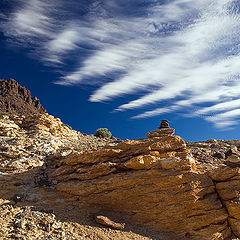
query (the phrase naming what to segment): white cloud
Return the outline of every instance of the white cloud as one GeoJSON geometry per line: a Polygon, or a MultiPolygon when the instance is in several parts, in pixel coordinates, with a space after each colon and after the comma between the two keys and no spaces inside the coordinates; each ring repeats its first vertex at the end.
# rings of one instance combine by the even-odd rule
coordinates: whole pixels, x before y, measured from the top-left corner
{"type": "Polygon", "coordinates": [[[80,36],[77,28],[75,27],[68,27],[62,31],[58,33],[50,40],[46,43],[45,50],[46,55],[42,58],[48,63],[54,63],[58,64],[59,63],[63,63],[62,58],[68,53],[71,51],[76,50],[78,47],[78,42],[80,38],[80,36]]]}
{"type": "Polygon", "coordinates": [[[124,44],[124,47],[120,45],[118,46],[114,46],[108,43],[108,48],[100,50],[95,54],[84,61],[83,62],[83,66],[79,68],[80,69],[68,75],[63,78],[66,82],[73,83],[80,82],[84,82],[84,77],[88,76],[89,77],[93,77],[97,75],[103,75],[108,72],[116,71],[125,70],[126,66],[126,62],[128,62],[130,58],[134,61],[137,55],[142,51],[144,47],[141,43],[135,42],[129,42],[124,44]]]}
{"type": "Polygon", "coordinates": [[[240,109],[236,109],[234,110],[229,111],[219,114],[218,114],[214,116],[207,117],[206,120],[214,123],[217,128],[228,127],[228,126],[232,126],[237,124],[237,120],[239,120],[240,116],[240,109]]]}
{"type": "Polygon", "coordinates": [[[210,107],[203,108],[200,110],[195,113],[197,114],[206,114],[216,112],[223,111],[231,109],[240,108],[240,99],[235,100],[229,101],[228,101],[217,104],[210,107]]]}
{"type": "Polygon", "coordinates": [[[62,58],[68,51],[76,49],[79,37],[79,33],[77,28],[66,22],[61,22],[58,16],[65,13],[62,9],[64,3],[60,0],[58,2],[51,0],[50,1],[44,0],[20,0],[19,2],[20,6],[16,8],[14,12],[10,14],[5,23],[1,26],[4,33],[11,40],[12,44],[32,49],[31,55],[41,60],[44,64],[53,63],[62,63],[62,58]]]}
{"type": "Polygon", "coordinates": [[[53,52],[61,53],[67,50],[71,50],[76,48],[77,46],[76,44],[78,40],[79,36],[79,34],[77,30],[73,28],[67,28],[62,32],[57,35],[55,39],[49,41],[48,44],[48,49],[53,52]]]}
{"type": "Polygon", "coordinates": [[[4,13],[0,13],[0,19],[6,19],[7,17],[4,13]]]}
{"type": "Polygon", "coordinates": [[[159,103],[164,107],[141,113],[135,118],[143,118],[176,111],[180,109],[186,112],[191,111],[195,106],[196,112],[191,112],[192,116],[203,116],[218,127],[229,125],[238,120],[238,115],[234,115],[240,104],[240,86],[239,82],[240,70],[240,6],[237,1],[229,0],[172,0],[165,4],[152,0],[141,7],[137,6],[137,2],[112,0],[96,1],[89,5],[84,15],[77,18],[70,14],[60,20],[59,16],[70,10],[64,8],[64,1],[31,0],[27,1],[21,0],[22,6],[15,10],[2,29],[6,36],[13,38],[21,44],[34,45],[36,54],[45,64],[56,63],[65,63],[65,60],[73,56],[82,55],[75,58],[76,64],[73,71],[66,71],[57,83],[65,85],[84,84],[90,84],[99,87],[90,95],[90,101],[96,102],[109,101],[123,95],[144,92],[145,94],[121,105],[115,110],[123,111],[148,106],[159,103]],[[170,101],[170,106],[165,105],[170,101]],[[208,115],[214,115],[211,119],[208,115]],[[230,118],[228,114],[233,114],[230,118]]]}
{"type": "Polygon", "coordinates": [[[48,35],[51,23],[51,19],[47,14],[52,5],[46,1],[33,0],[25,1],[21,0],[20,3],[22,3],[23,8],[18,8],[15,12],[11,14],[10,18],[4,29],[6,35],[11,37],[15,37],[17,41],[21,39],[25,36],[34,37],[36,37],[39,35],[44,35],[44,36],[48,35]]]}
{"type": "Polygon", "coordinates": [[[158,108],[156,109],[151,111],[147,111],[141,114],[137,115],[133,117],[132,118],[132,119],[136,119],[145,118],[152,117],[163,114],[168,113],[170,113],[179,109],[179,106],[175,105],[172,106],[160,108],[158,108]]]}

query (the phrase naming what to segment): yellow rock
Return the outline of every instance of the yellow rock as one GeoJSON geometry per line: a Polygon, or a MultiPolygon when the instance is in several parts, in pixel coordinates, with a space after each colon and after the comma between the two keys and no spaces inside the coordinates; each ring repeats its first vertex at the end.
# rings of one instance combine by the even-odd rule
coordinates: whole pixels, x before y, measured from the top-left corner
{"type": "Polygon", "coordinates": [[[78,219],[76,205],[87,204],[97,211],[101,210],[120,213],[129,217],[132,222],[146,228],[171,234],[173,239],[213,240],[226,239],[231,236],[231,230],[240,237],[240,229],[239,225],[240,213],[239,201],[240,195],[240,167],[231,167],[221,164],[209,170],[202,171],[195,167],[195,159],[190,156],[183,139],[177,136],[172,136],[174,130],[154,131],[148,134],[149,139],[129,140],[100,149],[96,143],[86,142],[86,145],[94,146],[94,150],[83,151],[83,147],[73,147],[75,143],[84,136],[62,125],[61,121],[47,114],[35,115],[26,117],[18,116],[2,117],[0,121],[0,132],[2,136],[0,167],[0,204],[10,203],[14,194],[24,194],[23,202],[17,204],[43,206],[51,209],[57,207],[63,212],[76,212],[73,219],[78,219]]]}
{"type": "Polygon", "coordinates": [[[157,138],[161,137],[160,138],[164,136],[172,136],[174,134],[175,130],[171,128],[161,128],[163,129],[158,129],[154,131],[150,132],[147,133],[147,137],[150,138],[157,138]]]}
{"type": "Polygon", "coordinates": [[[132,158],[128,161],[124,163],[124,165],[126,168],[135,169],[149,169],[156,164],[157,160],[158,162],[160,158],[155,157],[151,155],[145,155],[143,156],[139,156],[132,158]]]}
{"type": "Polygon", "coordinates": [[[175,234],[175,239],[185,239],[185,237],[190,237],[190,239],[225,239],[231,235],[231,231],[227,223],[228,214],[218,197],[215,186],[211,178],[206,174],[197,173],[194,169],[195,162],[193,158],[189,157],[184,140],[177,136],[164,135],[166,136],[151,137],[148,139],[132,140],[128,140],[113,147],[109,147],[98,151],[90,151],[81,153],[73,162],[71,155],[66,155],[59,168],[54,170],[52,174],[52,179],[56,178],[59,182],[56,187],[58,191],[64,192],[73,195],[78,196],[82,201],[100,209],[121,212],[122,214],[129,215],[135,223],[140,224],[148,228],[175,234]]]}

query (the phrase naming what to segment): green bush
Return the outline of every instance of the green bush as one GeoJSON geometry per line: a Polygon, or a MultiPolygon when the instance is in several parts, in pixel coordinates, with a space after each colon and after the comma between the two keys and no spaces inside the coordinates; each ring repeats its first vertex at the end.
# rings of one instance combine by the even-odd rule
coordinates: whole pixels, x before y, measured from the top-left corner
{"type": "Polygon", "coordinates": [[[112,134],[107,128],[100,128],[98,129],[97,129],[94,135],[94,136],[98,137],[107,138],[111,138],[112,134]]]}

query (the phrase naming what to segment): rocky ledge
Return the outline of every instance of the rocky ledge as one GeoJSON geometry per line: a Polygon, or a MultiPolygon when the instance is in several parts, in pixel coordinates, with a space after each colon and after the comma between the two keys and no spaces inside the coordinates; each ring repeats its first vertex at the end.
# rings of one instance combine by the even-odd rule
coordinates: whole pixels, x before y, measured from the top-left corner
{"type": "Polygon", "coordinates": [[[39,239],[148,239],[208,239],[237,239],[240,235],[240,152],[240,142],[236,140],[228,141],[219,141],[212,139],[204,142],[194,143],[186,143],[180,136],[174,136],[174,129],[160,129],[147,133],[148,139],[117,141],[98,138],[86,135],[70,129],[57,119],[47,114],[35,114],[30,116],[0,115],[0,204],[1,224],[0,237],[7,238],[34,239],[34,235],[39,239]],[[108,228],[100,228],[94,221],[94,213],[102,218],[106,226],[114,225],[111,220],[115,220],[122,230],[112,230],[108,228]]]}
{"type": "Polygon", "coordinates": [[[234,166],[230,167],[223,162],[209,167],[208,171],[202,171],[196,166],[200,164],[192,156],[183,139],[178,136],[173,136],[174,129],[158,129],[147,134],[149,139],[125,141],[115,146],[95,151],[77,152],[57,158],[51,158],[51,163],[54,170],[50,171],[51,179],[58,181],[57,190],[79,197],[79,201],[87,203],[105,211],[116,211],[131,217],[132,221],[145,227],[172,235],[172,239],[226,239],[231,237],[233,232],[236,236],[240,236],[240,205],[238,201],[240,191],[240,169],[234,166]]]}

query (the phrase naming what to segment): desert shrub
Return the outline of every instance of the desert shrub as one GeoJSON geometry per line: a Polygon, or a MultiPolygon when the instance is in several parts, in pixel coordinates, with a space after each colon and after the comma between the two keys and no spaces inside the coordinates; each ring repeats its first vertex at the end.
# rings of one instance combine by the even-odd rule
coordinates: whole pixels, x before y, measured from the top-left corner
{"type": "Polygon", "coordinates": [[[72,127],[70,125],[66,124],[63,123],[62,126],[65,127],[63,126],[70,128],[68,129],[72,130],[72,127]]]}
{"type": "Polygon", "coordinates": [[[98,137],[107,138],[111,138],[112,134],[107,128],[100,128],[98,129],[97,129],[94,135],[94,136],[98,137]]]}

